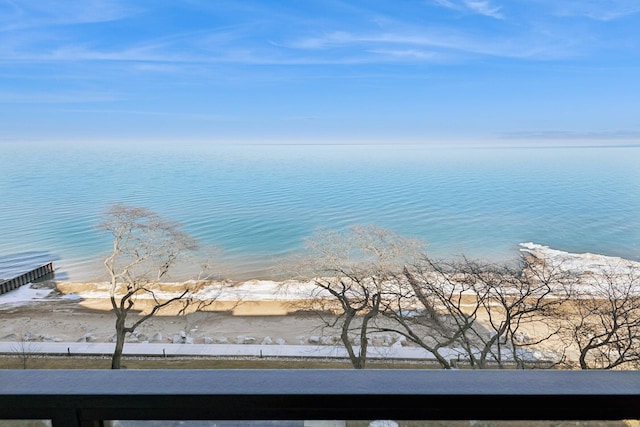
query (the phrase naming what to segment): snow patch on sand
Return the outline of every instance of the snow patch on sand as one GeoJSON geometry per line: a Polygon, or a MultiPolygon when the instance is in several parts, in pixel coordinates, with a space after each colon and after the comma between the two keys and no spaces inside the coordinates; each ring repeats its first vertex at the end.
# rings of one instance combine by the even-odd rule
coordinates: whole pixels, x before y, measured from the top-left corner
{"type": "Polygon", "coordinates": [[[633,261],[621,258],[589,253],[584,253],[578,254],[552,249],[546,246],[529,242],[520,244],[521,248],[520,251],[527,253],[555,268],[564,271],[577,274],[590,273],[598,275],[611,274],[628,274],[634,272],[640,272],[640,262],[633,261]]]}
{"type": "Polygon", "coordinates": [[[27,304],[34,301],[41,301],[46,299],[50,299],[49,297],[53,289],[34,289],[30,283],[6,293],[0,296],[0,305],[6,305],[17,306],[27,304]]]}
{"type": "MultiPolygon", "coordinates": [[[[318,288],[311,282],[297,282],[291,281],[281,282],[266,280],[250,280],[244,282],[233,284],[222,282],[214,282],[205,286],[193,293],[191,297],[197,300],[238,301],[279,301],[288,302],[305,300],[318,295],[318,288]]],[[[92,289],[85,291],[79,290],[74,294],[64,295],[68,298],[73,295],[78,299],[82,298],[89,299],[104,299],[109,298],[109,282],[93,284],[92,289]]],[[[155,298],[168,299],[173,297],[184,289],[185,283],[162,283],[163,290],[154,289],[155,298]],[[170,287],[175,287],[175,291],[171,291],[170,287]]],[[[141,299],[152,299],[153,295],[146,293],[141,293],[136,298],[141,299]]]]}

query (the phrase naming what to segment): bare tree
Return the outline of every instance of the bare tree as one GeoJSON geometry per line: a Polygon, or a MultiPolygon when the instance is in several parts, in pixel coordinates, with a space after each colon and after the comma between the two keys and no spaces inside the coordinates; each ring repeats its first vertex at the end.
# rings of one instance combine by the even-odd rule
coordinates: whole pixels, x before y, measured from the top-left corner
{"type": "Polygon", "coordinates": [[[430,352],[441,366],[447,370],[453,367],[451,360],[452,352],[450,347],[459,346],[468,330],[475,326],[483,295],[476,295],[474,305],[467,306],[468,294],[475,295],[474,285],[461,278],[457,264],[445,262],[436,262],[425,256],[420,260],[404,267],[402,273],[404,280],[396,281],[397,287],[389,292],[386,299],[387,303],[383,311],[385,316],[394,322],[378,329],[381,331],[402,334],[408,340],[430,352]]]}
{"type": "Polygon", "coordinates": [[[104,262],[110,278],[109,294],[112,308],[116,316],[116,344],[112,359],[112,369],[119,369],[126,335],[132,333],[144,322],[156,314],[162,309],[178,301],[186,301],[190,299],[192,289],[186,284],[172,293],[161,294],[158,284],[183,256],[195,250],[197,245],[194,239],[182,231],[179,224],[165,220],[146,208],[132,207],[116,204],[108,210],[105,222],[100,226],[113,236],[113,244],[111,252],[104,262]],[[148,304],[148,311],[127,324],[128,317],[136,302],[148,304]]]}
{"type": "Polygon", "coordinates": [[[315,290],[309,301],[310,305],[306,307],[319,314],[326,328],[337,328],[340,333],[340,338],[355,369],[362,369],[366,367],[369,334],[373,321],[380,313],[386,291],[399,276],[403,265],[413,253],[417,253],[422,243],[402,236],[388,230],[371,226],[356,226],[342,231],[330,230],[318,233],[307,241],[308,254],[302,263],[303,277],[311,280],[315,286],[315,290]]]}
{"type": "Polygon", "coordinates": [[[19,341],[12,345],[11,348],[12,353],[16,354],[18,358],[23,369],[28,369],[32,358],[34,358],[38,353],[39,349],[39,345],[31,340],[30,334],[27,332],[22,332],[19,336],[19,341]]]}
{"type": "MultiPolygon", "coordinates": [[[[474,334],[477,341],[481,343],[479,357],[474,361],[474,354],[468,354],[477,367],[485,368],[489,360],[501,367],[514,362],[517,368],[524,368],[531,364],[538,365],[530,350],[548,342],[559,334],[562,322],[560,306],[567,300],[566,286],[567,276],[561,271],[546,265],[534,263],[530,258],[522,257],[518,265],[485,265],[474,263],[468,263],[466,272],[476,284],[477,289],[486,296],[482,301],[482,307],[486,317],[486,324],[490,333],[488,339],[479,334],[474,334]]],[[[555,355],[553,360],[545,360],[548,367],[564,362],[564,348],[560,347],[561,352],[555,355]]]]}
{"type": "MultiPolygon", "coordinates": [[[[435,261],[425,256],[420,262],[407,267],[402,271],[408,284],[397,289],[393,305],[384,310],[384,314],[395,321],[396,327],[385,327],[386,331],[396,331],[433,354],[443,368],[448,369],[453,367],[451,356],[456,355],[468,361],[472,368],[481,369],[494,366],[503,367],[508,364],[523,368],[531,359],[525,349],[545,342],[558,333],[559,326],[551,320],[566,297],[562,294],[561,276],[555,272],[532,267],[524,257],[519,266],[483,263],[466,259],[455,262],[435,261]],[[542,331],[538,335],[529,336],[535,325],[542,331]]],[[[393,300],[387,296],[386,301],[393,300]]]]}
{"type": "Polygon", "coordinates": [[[640,368],[640,272],[636,267],[628,265],[611,265],[603,271],[581,273],[573,288],[573,297],[570,303],[567,330],[579,350],[578,362],[581,369],[608,369],[628,367],[634,369],[640,368]]]}

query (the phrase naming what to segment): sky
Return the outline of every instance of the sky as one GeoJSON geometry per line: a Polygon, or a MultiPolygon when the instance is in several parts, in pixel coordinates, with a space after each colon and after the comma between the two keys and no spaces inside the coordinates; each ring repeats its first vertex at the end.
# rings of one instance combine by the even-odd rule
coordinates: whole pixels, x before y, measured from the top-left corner
{"type": "Polygon", "coordinates": [[[98,141],[239,143],[416,143],[470,141],[609,141],[622,144],[640,143],[640,0],[181,0],[0,0],[0,141],[75,141],[85,143],[98,141]]]}

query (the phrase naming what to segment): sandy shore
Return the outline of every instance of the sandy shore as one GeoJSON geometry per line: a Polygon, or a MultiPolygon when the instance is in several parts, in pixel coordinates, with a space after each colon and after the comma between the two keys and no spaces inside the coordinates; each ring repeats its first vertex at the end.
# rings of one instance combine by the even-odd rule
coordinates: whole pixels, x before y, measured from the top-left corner
{"type": "MultiPolygon", "coordinates": [[[[232,312],[220,312],[210,311],[193,313],[185,316],[157,315],[143,323],[138,329],[139,336],[131,340],[172,342],[176,335],[189,335],[195,343],[214,342],[226,342],[230,343],[245,342],[260,343],[269,338],[275,343],[279,338],[288,344],[308,343],[311,337],[322,335],[317,318],[314,314],[290,312],[295,310],[288,301],[269,300],[265,301],[248,301],[238,304],[232,301],[222,301],[217,308],[233,308],[232,312]]],[[[109,342],[114,335],[115,317],[110,311],[108,300],[102,298],[86,299],[77,296],[73,288],[81,288],[83,284],[62,284],[58,290],[53,283],[29,285],[0,297],[0,341],[16,341],[23,337],[36,341],[58,341],[73,342],[85,339],[97,342],[109,342]]],[[[132,312],[132,320],[139,315],[132,312]]]]}
{"type": "MultiPolygon", "coordinates": [[[[260,344],[264,339],[292,344],[308,343],[310,337],[322,337],[325,343],[337,340],[337,331],[320,330],[322,323],[315,315],[298,311],[299,303],[314,292],[314,284],[293,282],[293,286],[273,281],[250,280],[244,282],[225,284],[223,289],[208,285],[196,290],[196,295],[203,300],[217,300],[204,311],[178,317],[167,309],[141,325],[138,330],[140,336],[131,340],[172,342],[176,335],[190,336],[194,343],[241,342],[260,344]]],[[[108,298],[108,283],[43,282],[35,285],[27,285],[0,296],[0,341],[15,341],[23,337],[33,340],[73,342],[84,339],[100,342],[109,342],[114,335],[115,321],[108,298]]],[[[640,263],[593,254],[571,254],[531,243],[521,244],[523,251],[564,270],[597,272],[615,270],[623,273],[638,271],[640,263]]],[[[184,285],[176,283],[159,284],[159,296],[173,296],[184,285]]],[[[135,306],[144,312],[147,308],[140,299],[135,306]]],[[[132,319],[139,315],[133,312],[132,319]]]]}
{"type": "MultiPolygon", "coordinates": [[[[238,284],[217,305],[207,306],[209,310],[224,309],[229,311],[201,311],[183,315],[157,315],[144,322],[128,340],[129,343],[145,343],[166,345],[177,344],[204,344],[209,352],[214,347],[205,344],[223,344],[219,348],[230,347],[226,344],[240,344],[242,348],[267,346],[264,351],[278,353],[280,344],[298,349],[296,354],[306,354],[304,348],[343,348],[339,330],[323,328],[324,323],[316,314],[299,310],[300,301],[295,299],[303,284],[297,284],[291,292],[277,292],[278,284],[268,281],[251,281],[238,284]],[[229,297],[239,295],[247,297],[242,302],[229,297]],[[247,299],[250,291],[255,291],[252,299],[247,299]]],[[[113,343],[115,330],[115,318],[105,294],[106,283],[48,283],[27,285],[0,297],[0,342],[11,342],[15,345],[22,340],[37,343],[113,343]]],[[[411,358],[432,358],[427,355],[414,355],[411,351],[419,349],[395,332],[372,334],[371,351],[382,357],[411,358]]],[[[447,358],[456,358],[458,350],[453,348],[444,350],[447,358]]],[[[128,324],[136,320],[140,313],[131,311],[128,324]]],[[[172,287],[179,284],[163,284],[164,291],[170,292],[172,287]]],[[[187,346],[195,351],[197,346],[187,346]]]]}

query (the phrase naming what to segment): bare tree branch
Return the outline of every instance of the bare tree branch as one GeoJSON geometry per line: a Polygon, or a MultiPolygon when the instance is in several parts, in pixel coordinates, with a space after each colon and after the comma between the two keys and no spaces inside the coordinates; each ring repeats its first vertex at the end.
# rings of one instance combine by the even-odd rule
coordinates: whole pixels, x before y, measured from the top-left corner
{"type": "Polygon", "coordinates": [[[356,226],[343,231],[329,230],[318,233],[307,241],[307,255],[300,263],[299,275],[307,280],[311,280],[319,291],[312,295],[307,308],[320,314],[325,328],[339,328],[341,340],[348,354],[353,367],[360,370],[366,366],[369,336],[373,323],[387,303],[383,301],[386,295],[386,288],[391,287],[400,274],[403,265],[420,251],[423,243],[397,234],[389,230],[374,227],[356,226]],[[327,310],[331,311],[332,315],[326,316],[327,310]]]}
{"type": "Polygon", "coordinates": [[[181,301],[183,306],[192,302],[192,289],[186,284],[173,296],[157,296],[156,286],[161,279],[165,278],[178,261],[198,248],[197,241],[182,231],[179,224],[165,220],[146,208],[134,207],[117,204],[109,209],[101,227],[113,236],[112,252],[103,260],[110,277],[109,295],[112,308],[116,316],[116,345],[112,359],[112,369],[120,368],[123,347],[127,333],[133,333],[140,325],[163,309],[181,301]],[[143,300],[153,302],[150,311],[128,324],[127,319],[136,302],[143,300]]]}

